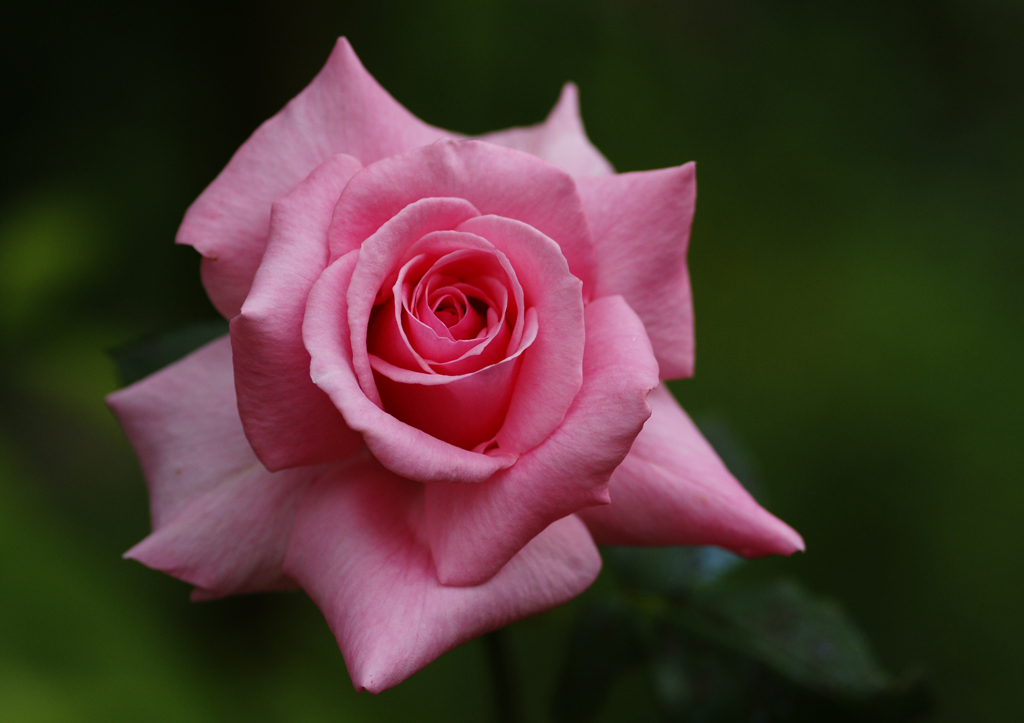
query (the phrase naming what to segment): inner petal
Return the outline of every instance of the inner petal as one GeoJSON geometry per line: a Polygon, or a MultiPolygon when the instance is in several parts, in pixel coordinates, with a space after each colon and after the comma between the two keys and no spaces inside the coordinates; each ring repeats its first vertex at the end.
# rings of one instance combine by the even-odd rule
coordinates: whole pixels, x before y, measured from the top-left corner
{"type": "MultiPolygon", "coordinates": [[[[492,309],[492,303],[488,296],[470,282],[461,282],[434,290],[429,293],[429,305],[424,299],[416,310],[419,318],[423,320],[425,315],[432,314],[444,324],[451,338],[460,340],[480,338],[486,334],[488,321],[492,317],[488,316],[488,311],[492,309]]],[[[428,321],[428,324],[437,330],[436,326],[428,321]]],[[[503,299],[505,295],[499,295],[499,299],[503,299]]]]}
{"type": "Polygon", "coordinates": [[[461,302],[450,294],[446,294],[432,304],[432,311],[437,318],[449,328],[457,324],[461,321],[467,310],[467,305],[461,302]]]}
{"type": "Polygon", "coordinates": [[[403,260],[379,291],[371,318],[367,348],[371,356],[396,368],[437,377],[460,376],[480,370],[520,353],[525,342],[523,289],[506,255],[487,240],[474,234],[450,231],[428,233],[407,249],[403,260]]]}
{"type": "Polygon", "coordinates": [[[437,259],[423,274],[418,283],[407,284],[402,287],[403,302],[402,325],[413,350],[422,356],[434,371],[446,374],[466,372],[438,369],[435,365],[466,359],[470,366],[480,368],[505,357],[509,335],[508,324],[516,318],[508,314],[508,275],[491,250],[460,249],[437,259]]]}

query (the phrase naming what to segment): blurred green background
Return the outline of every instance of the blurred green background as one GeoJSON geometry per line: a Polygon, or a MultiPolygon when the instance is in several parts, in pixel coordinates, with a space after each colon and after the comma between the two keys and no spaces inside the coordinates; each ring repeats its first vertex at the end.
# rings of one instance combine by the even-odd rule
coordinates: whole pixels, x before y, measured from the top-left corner
{"type": "MultiPolygon", "coordinates": [[[[200,287],[196,253],[171,244],[183,211],[245,138],[313,78],[339,35],[347,35],[370,72],[407,108],[434,125],[471,133],[540,121],[568,78],[579,83],[588,134],[619,170],[650,169],[697,159],[700,191],[691,254],[697,319],[698,375],[673,387],[697,421],[728,426],[755,465],[771,509],[805,534],[809,552],[793,559],[758,562],[767,571],[794,574],[811,589],[841,599],[891,670],[930,669],[938,691],[938,721],[1024,721],[1024,486],[1024,4],[1007,0],[780,2],[639,0],[334,2],[6,2],[0,10],[0,496],[0,721],[317,721],[490,720],[489,682],[479,641],[454,651],[396,689],[375,697],[353,693],[334,641],[314,606],[301,594],[258,596],[193,606],[186,586],[119,557],[148,531],[146,495],[134,457],[101,400],[117,383],[107,349],[214,314],[200,287]]],[[[513,626],[512,637],[532,719],[544,719],[573,605],[513,626]]],[[[630,719],[648,720],[641,704],[630,719]]]]}

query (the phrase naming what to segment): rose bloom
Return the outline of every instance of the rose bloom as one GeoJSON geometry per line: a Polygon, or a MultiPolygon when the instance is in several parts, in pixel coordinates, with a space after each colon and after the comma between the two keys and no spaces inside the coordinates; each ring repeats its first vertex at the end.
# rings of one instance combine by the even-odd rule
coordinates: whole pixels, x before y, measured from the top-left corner
{"type": "Polygon", "coordinates": [[[695,200],[694,165],[619,175],[588,141],[579,118],[575,86],[567,85],[546,122],[467,140],[419,121],[388,95],[363,68],[343,38],[314,82],[251,136],[187,212],[176,240],[201,252],[203,284],[217,309],[230,321],[230,334],[108,398],[140,459],[150,492],[153,533],[125,555],[190,583],[196,600],[300,586],[316,602],[336,636],[355,687],[375,692],[394,686],[446,651],[480,634],[568,601],[593,583],[602,565],[596,545],[718,545],[749,557],[804,549],[800,535],[758,505],[734,479],[660,380],[692,375],[694,342],[686,253],[695,200]]]}

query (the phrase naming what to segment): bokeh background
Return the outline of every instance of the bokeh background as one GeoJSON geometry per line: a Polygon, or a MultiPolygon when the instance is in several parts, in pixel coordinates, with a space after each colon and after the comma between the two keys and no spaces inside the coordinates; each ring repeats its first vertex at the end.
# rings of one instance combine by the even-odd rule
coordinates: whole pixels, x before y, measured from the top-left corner
{"type": "MultiPolygon", "coordinates": [[[[698,421],[729,433],[753,466],[770,508],[805,534],[806,555],[756,563],[842,601],[890,670],[929,669],[938,689],[938,721],[1024,721],[1024,375],[1024,5],[1008,0],[790,2],[657,0],[194,2],[108,2],[8,2],[0,8],[0,661],[0,719],[7,721],[488,721],[492,716],[484,651],[478,641],[452,652],[396,689],[375,697],[353,693],[337,648],[316,608],[301,594],[259,596],[193,606],[186,586],[119,557],[149,530],[145,490],[133,456],[101,399],[118,384],[107,350],[214,314],[199,285],[197,254],[171,244],[183,211],[250,132],[311,80],[339,35],[347,35],[366,66],[401,103],[430,123],[471,134],[541,120],[566,79],[578,82],[588,134],[620,171],[698,161],[699,201],[690,254],[697,316],[698,374],[673,388],[698,421]]],[[[531,719],[544,720],[573,605],[511,629],[531,719]]],[[[626,681],[604,719],[648,720],[641,697],[626,681]]]]}

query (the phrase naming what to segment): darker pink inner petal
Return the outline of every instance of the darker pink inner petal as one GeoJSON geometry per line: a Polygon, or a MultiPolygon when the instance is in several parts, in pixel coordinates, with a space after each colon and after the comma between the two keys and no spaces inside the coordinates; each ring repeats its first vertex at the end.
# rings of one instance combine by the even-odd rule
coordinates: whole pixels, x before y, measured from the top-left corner
{"type": "Polygon", "coordinates": [[[474,372],[501,361],[516,350],[511,347],[512,331],[521,312],[508,288],[517,281],[511,278],[493,251],[471,247],[434,255],[419,254],[407,261],[397,273],[390,294],[380,293],[370,321],[367,349],[371,354],[396,367],[433,375],[459,375],[474,372]]]}
{"type": "Polygon", "coordinates": [[[377,388],[386,411],[402,421],[457,446],[470,449],[494,437],[504,421],[518,374],[522,349],[532,343],[536,333],[533,320],[529,336],[524,336],[523,292],[516,275],[501,252],[482,239],[465,234],[428,235],[407,252],[406,258],[378,293],[369,323],[367,346],[377,388]]]}

